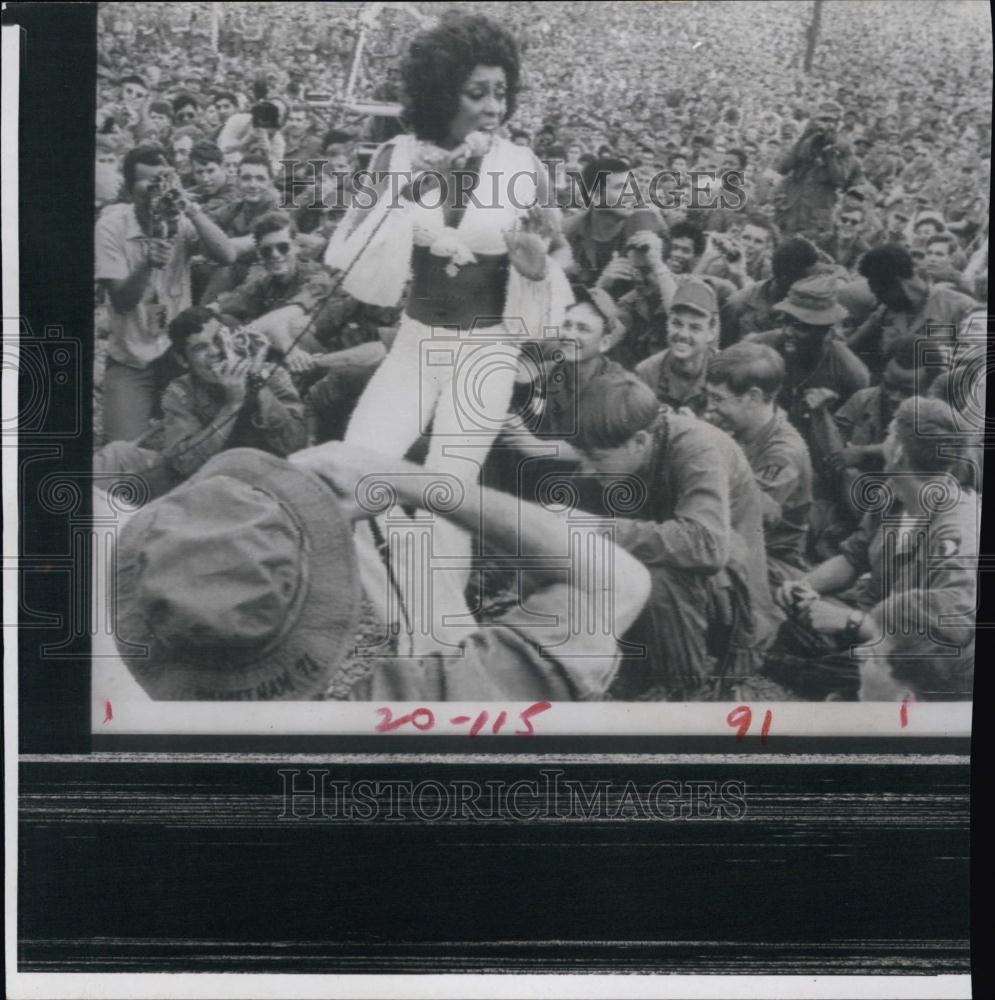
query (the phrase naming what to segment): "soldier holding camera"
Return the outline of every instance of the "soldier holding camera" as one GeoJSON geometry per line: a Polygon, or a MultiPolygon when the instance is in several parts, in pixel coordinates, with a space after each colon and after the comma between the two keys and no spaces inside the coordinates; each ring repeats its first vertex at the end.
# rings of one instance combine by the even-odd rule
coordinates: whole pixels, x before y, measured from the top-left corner
{"type": "Polygon", "coordinates": [[[837,132],[843,109],[836,101],[825,101],[820,104],[811,122],[777,168],[784,177],[775,195],[775,220],[782,231],[806,236],[818,244],[831,234],[833,211],[839,191],[853,188],[860,176],[860,168],[847,147],[837,140],[837,132]]]}
{"type": "Polygon", "coordinates": [[[160,146],[140,146],[128,152],[123,163],[124,187],[132,202],[110,205],[100,214],[95,233],[95,279],[106,288],[110,302],[110,335],[107,365],[103,385],[103,428],[106,439],[131,441],[143,435],[157,410],[161,393],[175,369],[168,364],[168,324],[179,312],[191,305],[190,259],[197,251],[225,265],[234,261],[234,252],[227,238],[190,195],[179,190],[174,171],[160,146]]]}

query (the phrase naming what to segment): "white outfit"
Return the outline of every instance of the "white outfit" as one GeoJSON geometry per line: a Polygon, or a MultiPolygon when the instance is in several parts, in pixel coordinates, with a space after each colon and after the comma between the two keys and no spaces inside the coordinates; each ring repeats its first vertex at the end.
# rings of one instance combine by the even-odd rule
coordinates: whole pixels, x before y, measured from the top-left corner
{"type": "MultiPolygon", "coordinates": [[[[542,336],[545,327],[558,327],[573,297],[561,268],[547,257],[547,276],[531,282],[509,265],[503,322],[463,328],[434,328],[405,313],[394,344],[357,405],[345,438],[400,458],[432,422],[427,467],[452,475],[452,491],[460,493],[460,482],[473,482],[505,420],[518,366],[519,341],[542,336]]],[[[458,293],[459,267],[476,261],[476,255],[506,255],[503,234],[513,228],[536,200],[538,164],[530,150],[496,138],[480,163],[476,204],[471,200],[454,229],[444,226],[442,208],[429,208],[406,202],[391,204],[390,186],[374,207],[359,213],[353,225],[347,217],[329,244],[324,262],[346,272],[342,288],[358,299],[380,305],[397,305],[408,281],[415,246],[427,247],[433,256],[451,258],[446,272],[458,293]]],[[[413,656],[456,645],[478,627],[463,598],[471,560],[471,539],[440,515],[409,518],[397,508],[379,523],[385,536],[393,534],[392,571],[406,608],[413,656]],[[431,561],[402,559],[401,535],[408,533],[407,554],[421,553],[426,527],[430,527],[431,561]]],[[[406,134],[391,140],[390,172],[408,175],[419,156],[419,143],[406,134]]],[[[370,597],[383,608],[384,583],[363,575],[370,597]]],[[[388,625],[405,627],[395,610],[386,610],[388,625]]],[[[357,544],[367,544],[365,531],[357,530],[357,544]]]]}

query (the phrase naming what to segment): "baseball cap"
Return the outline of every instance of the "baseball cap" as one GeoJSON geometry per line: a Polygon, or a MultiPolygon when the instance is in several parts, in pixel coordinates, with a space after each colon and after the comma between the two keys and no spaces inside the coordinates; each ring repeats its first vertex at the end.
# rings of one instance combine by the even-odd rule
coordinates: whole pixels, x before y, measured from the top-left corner
{"type": "Polygon", "coordinates": [[[708,283],[698,278],[687,278],[679,282],[671,304],[671,311],[681,307],[689,309],[708,316],[718,313],[718,303],[714,288],[708,283]]]}

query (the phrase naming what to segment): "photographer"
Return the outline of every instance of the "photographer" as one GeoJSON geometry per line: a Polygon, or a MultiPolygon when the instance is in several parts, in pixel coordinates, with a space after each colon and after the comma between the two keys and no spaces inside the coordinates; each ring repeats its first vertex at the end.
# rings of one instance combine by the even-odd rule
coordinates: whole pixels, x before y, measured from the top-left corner
{"type": "Polygon", "coordinates": [[[611,359],[631,370],[639,363],[665,346],[667,314],[677,286],[676,279],[664,261],[664,243],[660,236],[648,230],[642,230],[633,234],[626,243],[625,256],[614,258],[603,271],[597,286],[605,290],[617,281],[628,283],[632,288],[619,299],[617,306],[619,319],[626,333],[610,353],[611,359]]]}
{"type": "Polygon", "coordinates": [[[169,346],[167,325],[179,312],[191,305],[190,258],[199,252],[225,265],[235,260],[229,240],[189,194],[180,190],[174,172],[161,146],[140,146],[128,152],[123,163],[124,190],[132,201],[108,206],[100,215],[95,230],[95,279],[106,288],[110,301],[110,333],[107,364],[103,386],[103,429],[106,440],[133,440],[142,436],[155,412],[163,386],[174,373],[165,357],[169,346]]]}
{"type": "Polygon", "coordinates": [[[169,324],[169,336],[175,356],[188,373],[170,382],[163,397],[164,427],[163,458],[182,479],[189,476],[214,455],[227,448],[252,447],[283,457],[307,445],[303,406],[287,372],[264,361],[270,346],[266,338],[243,331],[229,331],[217,314],[203,307],[195,307],[183,311],[169,324]]]}
{"type": "Polygon", "coordinates": [[[730,285],[722,299],[727,300],[729,295],[750,283],[746,268],[746,262],[741,243],[737,237],[730,234],[709,231],[706,235],[706,246],[696,264],[693,272],[704,279],[719,280],[730,285]]]}
{"type": "Polygon", "coordinates": [[[838,142],[836,134],[843,108],[835,101],[825,101],[819,105],[817,112],[799,139],[777,167],[784,178],[775,195],[775,220],[783,233],[794,235],[804,235],[820,245],[831,233],[833,212],[838,192],[855,186],[860,174],[860,168],[847,148],[838,142]]]}

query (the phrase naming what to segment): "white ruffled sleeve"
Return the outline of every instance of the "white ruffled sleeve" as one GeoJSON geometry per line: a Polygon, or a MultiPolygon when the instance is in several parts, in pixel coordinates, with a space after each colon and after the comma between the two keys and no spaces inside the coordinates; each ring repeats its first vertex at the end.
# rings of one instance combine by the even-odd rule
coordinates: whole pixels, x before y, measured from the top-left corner
{"type": "Polygon", "coordinates": [[[344,272],[343,289],[359,301],[380,307],[394,307],[400,302],[409,276],[414,234],[412,216],[404,204],[390,204],[390,199],[385,198],[372,208],[366,211],[358,226],[349,234],[347,228],[348,218],[339,226],[326,248],[324,263],[331,268],[344,272]]]}
{"type": "Polygon", "coordinates": [[[514,266],[510,266],[505,311],[505,323],[510,329],[524,325],[524,335],[533,340],[541,340],[547,327],[559,329],[563,322],[566,310],[575,300],[569,281],[558,263],[547,255],[546,275],[538,281],[524,277],[514,266]]]}

